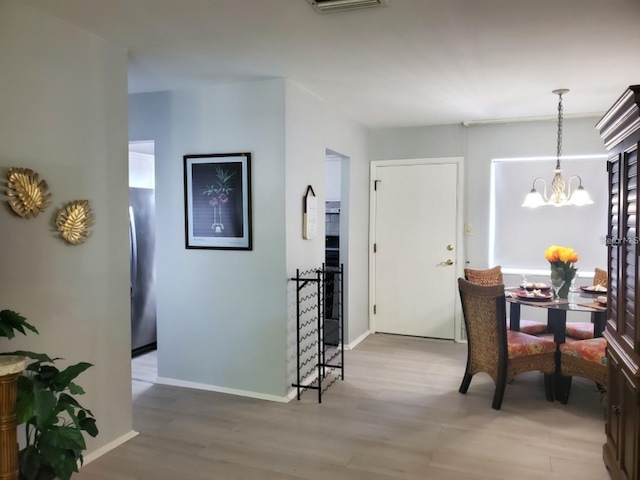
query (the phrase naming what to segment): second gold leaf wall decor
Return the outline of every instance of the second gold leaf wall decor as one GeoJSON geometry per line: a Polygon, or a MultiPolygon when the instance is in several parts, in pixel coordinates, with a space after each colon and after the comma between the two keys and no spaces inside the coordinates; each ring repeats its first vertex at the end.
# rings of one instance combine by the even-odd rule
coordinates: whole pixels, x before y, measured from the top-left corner
{"type": "Polygon", "coordinates": [[[6,194],[11,198],[8,202],[11,209],[19,216],[23,218],[35,217],[46,209],[49,205],[51,201],[51,193],[48,193],[48,186],[46,180],[39,180],[38,174],[32,170],[27,168],[19,168],[13,167],[9,169],[7,176],[8,180],[6,194]]]}
{"type": "Polygon", "coordinates": [[[56,226],[62,237],[70,244],[77,245],[85,242],[91,233],[89,229],[94,223],[93,215],[88,200],[77,200],[65,204],[59,211],[56,218],[56,226]]]}

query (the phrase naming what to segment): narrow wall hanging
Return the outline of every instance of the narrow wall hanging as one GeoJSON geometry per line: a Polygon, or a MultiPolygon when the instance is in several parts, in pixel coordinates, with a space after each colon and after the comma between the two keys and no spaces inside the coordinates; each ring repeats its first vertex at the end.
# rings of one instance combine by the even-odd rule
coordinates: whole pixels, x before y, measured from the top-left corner
{"type": "Polygon", "coordinates": [[[317,225],[318,207],[317,198],[311,185],[308,185],[304,196],[303,209],[303,239],[314,239],[317,234],[317,225]]]}

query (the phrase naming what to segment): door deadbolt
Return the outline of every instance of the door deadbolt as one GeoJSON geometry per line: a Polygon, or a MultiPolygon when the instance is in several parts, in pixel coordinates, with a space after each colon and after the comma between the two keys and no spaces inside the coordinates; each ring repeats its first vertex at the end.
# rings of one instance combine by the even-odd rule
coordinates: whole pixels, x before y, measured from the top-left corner
{"type": "Polygon", "coordinates": [[[452,251],[454,248],[454,246],[450,244],[448,245],[446,246],[448,247],[446,247],[448,251],[452,251]]]}

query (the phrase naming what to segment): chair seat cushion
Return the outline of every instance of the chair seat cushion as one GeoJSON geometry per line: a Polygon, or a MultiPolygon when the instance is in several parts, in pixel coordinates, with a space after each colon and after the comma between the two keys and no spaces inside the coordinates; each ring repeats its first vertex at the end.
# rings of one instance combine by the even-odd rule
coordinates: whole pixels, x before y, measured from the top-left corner
{"type": "Polygon", "coordinates": [[[559,349],[561,354],[579,358],[601,365],[606,366],[607,362],[606,351],[607,343],[606,339],[602,337],[560,344],[559,349]]]}
{"type": "MultiPolygon", "coordinates": [[[[544,333],[546,334],[536,335],[536,337],[541,338],[552,341],[555,341],[555,335],[552,333],[544,333]]],[[[565,341],[565,342],[570,343],[579,341],[581,340],[576,339],[566,336],[565,341]]]]}
{"type": "MultiPolygon", "coordinates": [[[[520,327],[519,331],[523,333],[531,334],[532,335],[544,333],[547,331],[547,324],[543,322],[534,321],[532,320],[520,319],[520,327]]],[[[507,322],[507,329],[510,329],[509,322],[507,322]]]]}
{"type": "Polygon", "coordinates": [[[567,335],[573,338],[581,340],[590,339],[594,339],[594,324],[590,322],[566,322],[566,331],[567,335]]]}
{"type": "Polygon", "coordinates": [[[507,331],[507,336],[508,358],[514,358],[547,353],[553,353],[556,349],[556,345],[553,341],[520,332],[507,331]]]}

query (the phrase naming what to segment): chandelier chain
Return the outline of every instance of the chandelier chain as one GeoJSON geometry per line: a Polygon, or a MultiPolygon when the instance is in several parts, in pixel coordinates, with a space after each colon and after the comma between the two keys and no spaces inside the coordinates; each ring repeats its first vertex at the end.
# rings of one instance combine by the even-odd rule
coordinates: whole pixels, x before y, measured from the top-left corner
{"type": "Polygon", "coordinates": [[[562,154],[562,147],[563,125],[563,114],[562,97],[562,93],[559,93],[558,114],[557,137],[557,158],[556,169],[560,169],[560,158],[562,154]]]}

